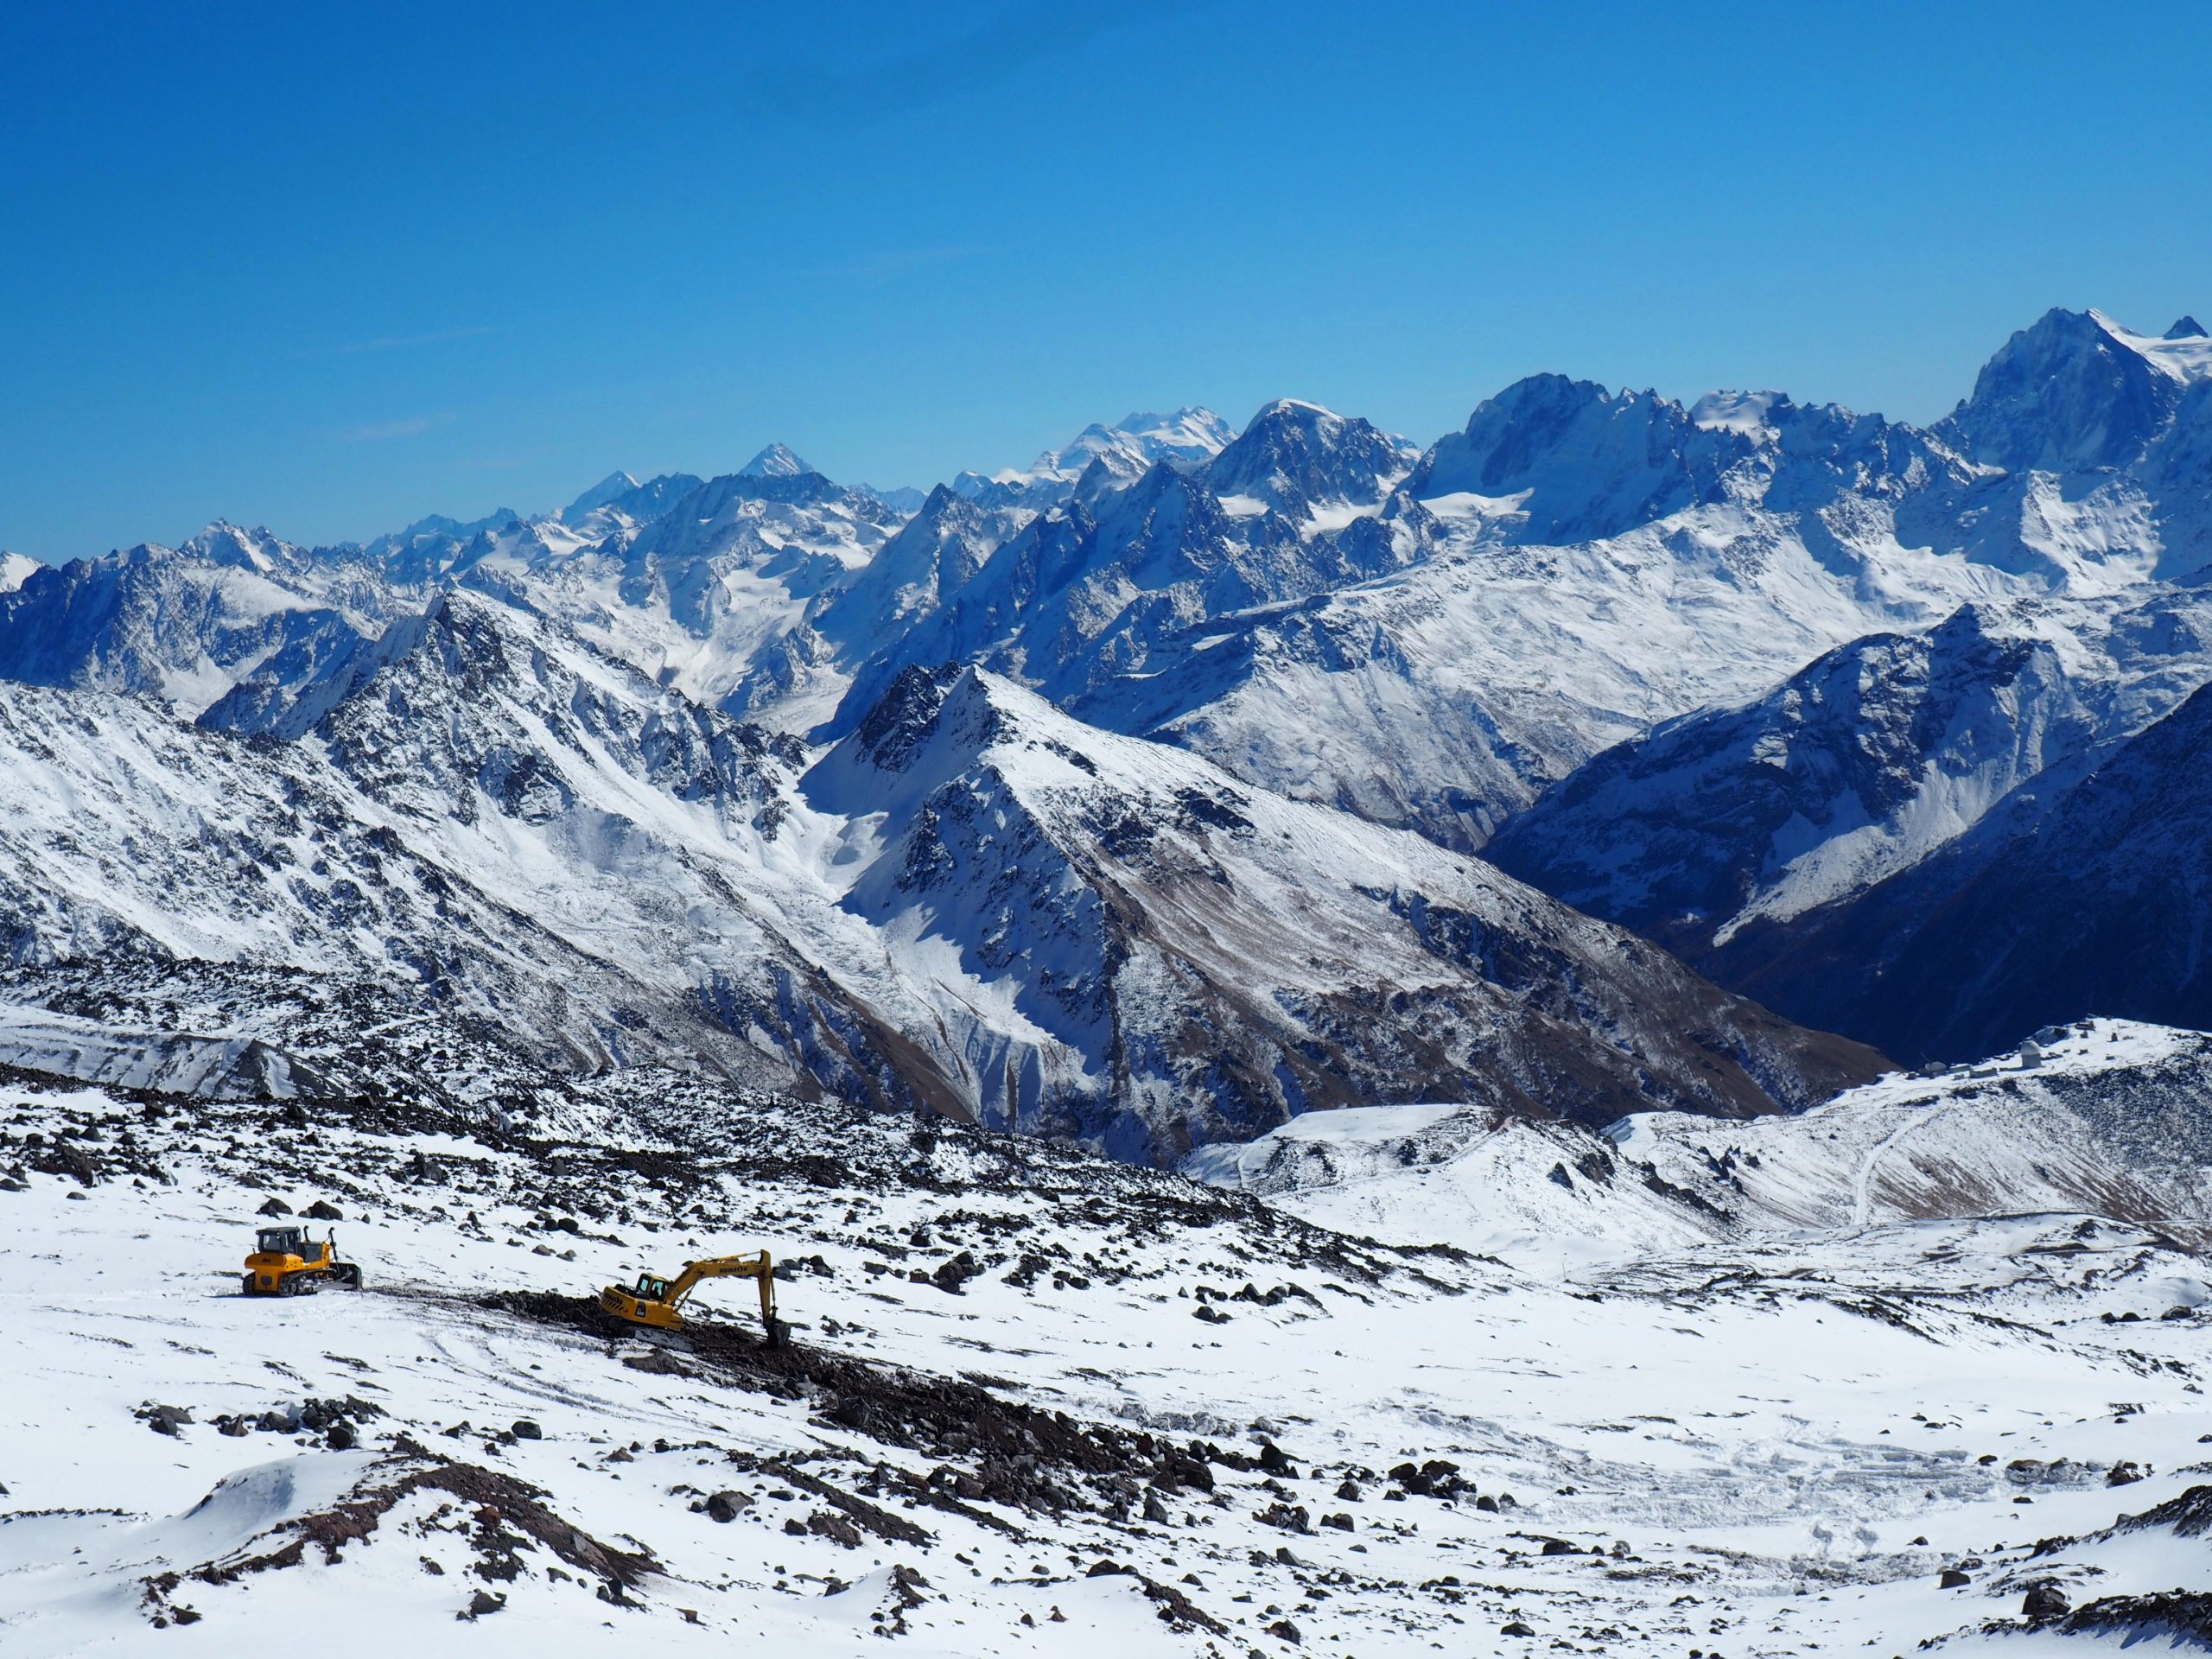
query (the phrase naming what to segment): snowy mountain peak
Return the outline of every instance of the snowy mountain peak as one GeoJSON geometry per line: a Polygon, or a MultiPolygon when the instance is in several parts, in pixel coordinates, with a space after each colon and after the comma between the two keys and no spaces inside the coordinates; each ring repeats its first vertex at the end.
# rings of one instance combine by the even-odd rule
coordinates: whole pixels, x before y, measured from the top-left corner
{"type": "Polygon", "coordinates": [[[855,486],[860,492],[872,496],[896,512],[910,515],[918,512],[927,501],[930,493],[912,486],[880,486],[863,483],[855,486]]]}
{"type": "Polygon", "coordinates": [[[1132,412],[1116,423],[1113,429],[1135,441],[1154,460],[1168,457],[1200,461],[1217,454],[1235,438],[1236,433],[1218,415],[1201,406],[1185,405],[1170,413],[1132,412]]]}
{"type": "Polygon", "coordinates": [[[1476,407],[1464,431],[1446,435],[1422,459],[1405,488],[1422,501],[1458,496],[1498,502],[1518,509],[1511,538],[1546,545],[1616,535],[1675,511],[1722,499],[1721,474],[1755,447],[1743,424],[1756,415],[1759,432],[1785,401],[1762,394],[1717,394],[1700,404],[1705,419],[1650,391],[1613,393],[1602,385],[1556,374],[1537,374],[1521,380],[1476,407]]]}
{"type": "Polygon", "coordinates": [[[1347,418],[1323,405],[1306,400],[1290,397],[1280,397],[1269,401],[1256,411],[1245,429],[1249,434],[1271,423],[1287,423],[1324,430],[1340,429],[1347,418]]]}
{"type": "Polygon", "coordinates": [[[1790,401],[1785,393],[1770,389],[1759,391],[1716,391],[1707,393],[1690,410],[1692,423],[1701,429],[1732,431],[1763,442],[1776,435],[1776,429],[1770,417],[1777,408],[1788,406],[1790,401]]]}
{"type": "Polygon", "coordinates": [[[10,593],[19,588],[33,572],[41,568],[41,562],[27,556],[0,550],[0,594],[10,593]]]}
{"type": "Polygon", "coordinates": [[[564,520],[572,521],[637,490],[640,481],[627,471],[617,470],[575,498],[557,515],[564,520]]]}
{"type": "Polygon", "coordinates": [[[276,569],[284,545],[265,529],[245,530],[220,518],[208,524],[196,536],[186,542],[179,550],[219,563],[250,569],[265,575],[276,569]]]}
{"type": "Polygon", "coordinates": [[[740,477],[798,477],[817,470],[787,446],[773,442],[759,451],[738,472],[740,477]]]}
{"type": "Polygon", "coordinates": [[[2016,472],[2086,473],[2131,466],[2171,420],[2186,381],[2212,375],[2212,341],[2201,337],[2170,341],[2133,334],[2102,313],[2054,309],[2010,339],[1980,372],[1973,394],[1935,429],[1936,435],[1972,460],[2016,472]]]}
{"type": "Polygon", "coordinates": [[[1208,461],[1230,441],[1234,433],[1217,415],[1199,406],[1185,406],[1168,414],[1134,411],[1115,425],[1091,423],[1062,448],[1040,454],[1027,469],[1006,469],[990,476],[971,471],[958,474],[950,486],[958,494],[989,507],[1020,507],[1037,512],[1070,499],[1086,474],[1093,476],[1092,497],[1103,480],[1127,484],[1161,461],[1192,467],[1208,461]]]}
{"type": "Polygon", "coordinates": [[[2206,337],[2207,330],[2191,315],[2184,315],[2166,330],[2162,337],[2169,341],[2206,337]]]}
{"type": "Polygon", "coordinates": [[[1344,416],[1313,403],[1281,397],[1261,407],[1242,434],[1223,449],[1204,469],[1208,487],[1226,504],[1240,499],[1271,506],[1294,519],[1331,505],[1370,505],[1381,502],[1411,468],[1418,452],[1403,439],[1384,432],[1363,418],[1344,416]]]}

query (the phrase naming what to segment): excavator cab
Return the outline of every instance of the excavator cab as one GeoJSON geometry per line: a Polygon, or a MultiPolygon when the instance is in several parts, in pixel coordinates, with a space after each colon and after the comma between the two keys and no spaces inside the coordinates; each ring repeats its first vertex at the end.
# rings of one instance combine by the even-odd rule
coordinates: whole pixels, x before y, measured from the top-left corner
{"type": "Polygon", "coordinates": [[[769,1346],[781,1346],[787,1341],[791,1327],[778,1318],[774,1303],[772,1261],[767,1250],[753,1254],[691,1262],[673,1280],[641,1271],[633,1286],[609,1285],[601,1289],[599,1304],[604,1312],[630,1323],[671,1331],[683,1330],[684,1323],[680,1306],[699,1281],[709,1278],[730,1276],[753,1279],[758,1284],[761,1320],[769,1346]]]}

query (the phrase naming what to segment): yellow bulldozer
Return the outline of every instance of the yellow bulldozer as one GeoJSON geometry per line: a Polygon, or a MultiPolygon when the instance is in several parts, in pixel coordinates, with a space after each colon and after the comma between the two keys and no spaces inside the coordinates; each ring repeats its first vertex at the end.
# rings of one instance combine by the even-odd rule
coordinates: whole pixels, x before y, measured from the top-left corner
{"type": "Polygon", "coordinates": [[[774,1300],[772,1261],[766,1249],[755,1253],[691,1262],[673,1280],[642,1272],[633,1286],[609,1285],[601,1292],[600,1305],[604,1312],[631,1323],[676,1332],[685,1325],[679,1306],[702,1280],[722,1277],[750,1278],[757,1281],[762,1323],[769,1346],[783,1346],[791,1328],[778,1318],[774,1300]]]}
{"type": "Polygon", "coordinates": [[[275,1226],[257,1230],[255,1250],[244,1260],[243,1293],[250,1296],[313,1294],[327,1282],[357,1290],[362,1287],[360,1266],[337,1258],[334,1233],[320,1241],[308,1238],[304,1227],[275,1226]]]}

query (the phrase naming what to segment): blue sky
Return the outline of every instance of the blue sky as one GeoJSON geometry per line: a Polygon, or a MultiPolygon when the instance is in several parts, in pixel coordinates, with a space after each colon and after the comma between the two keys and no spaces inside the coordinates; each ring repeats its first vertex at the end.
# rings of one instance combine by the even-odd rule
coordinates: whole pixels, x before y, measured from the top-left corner
{"type": "Polygon", "coordinates": [[[24,3],[0,8],[0,545],[54,559],[186,534],[219,514],[308,541],[366,536],[423,514],[554,506],[611,469],[727,471],[773,438],[847,480],[925,484],[966,466],[1018,465],[1094,418],[1201,401],[1239,423],[1267,397],[1296,394],[1430,441],[1511,378],[1545,368],[1688,396],[1714,385],[1770,385],[1918,420],[1945,410],[2003,338],[2053,305],[2099,306],[2146,330],[2212,308],[2211,111],[2212,8],[2194,6],[1274,3],[912,4],[334,7],[24,3]]]}

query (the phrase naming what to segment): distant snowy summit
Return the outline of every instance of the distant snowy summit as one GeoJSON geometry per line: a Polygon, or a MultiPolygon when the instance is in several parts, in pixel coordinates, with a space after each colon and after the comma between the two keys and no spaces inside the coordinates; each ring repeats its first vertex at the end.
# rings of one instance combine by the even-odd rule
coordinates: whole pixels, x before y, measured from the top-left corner
{"type": "Polygon", "coordinates": [[[738,476],[750,478],[787,478],[801,476],[817,470],[788,447],[779,442],[772,442],[760,450],[738,470],[738,476]]]}
{"type": "Polygon", "coordinates": [[[1126,484],[1161,461],[1198,464],[1211,458],[1231,442],[1236,434],[1220,416],[1204,408],[1187,405],[1171,413],[1134,412],[1112,425],[1091,423],[1064,447],[1042,453],[1027,469],[1005,469],[990,475],[964,471],[951,480],[951,488],[959,495],[992,505],[1017,505],[1047,506],[1085,478],[1126,484]]]}

